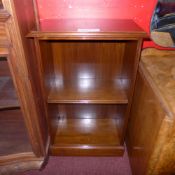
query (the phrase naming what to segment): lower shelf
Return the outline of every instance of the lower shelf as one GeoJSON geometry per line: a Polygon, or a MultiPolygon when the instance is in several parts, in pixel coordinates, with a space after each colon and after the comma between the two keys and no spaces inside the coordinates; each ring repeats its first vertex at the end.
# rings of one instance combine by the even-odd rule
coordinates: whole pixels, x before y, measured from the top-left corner
{"type": "Polygon", "coordinates": [[[53,136],[52,143],[50,149],[51,155],[73,156],[119,156],[123,155],[124,151],[124,147],[120,144],[120,135],[117,128],[118,124],[118,120],[116,119],[109,119],[104,118],[100,119],[68,119],[64,118],[66,119],[61,119],[56,122],[55,123],[55,133],[53,132],[52,138],[53,136]]]}

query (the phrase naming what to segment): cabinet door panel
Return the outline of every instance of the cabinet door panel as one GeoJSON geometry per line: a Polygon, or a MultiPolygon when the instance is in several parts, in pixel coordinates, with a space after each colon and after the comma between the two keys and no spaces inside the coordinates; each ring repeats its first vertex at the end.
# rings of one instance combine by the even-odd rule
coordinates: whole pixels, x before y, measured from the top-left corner
{"type": "Polygon", "coordinates": [[[0,149],[0,174],[7,173],[11,173],[16,170],[20,171],[32,169],[40,169],[47,155],[49,141],[49,137],[47,127],[45,108],[42,91],[42,88],[40,84],[40,79],[37,67],[39,67],[35,57],[35,53],[33,47],[33,43],[25,37],[29,31],[36,27],[35,12],[33,2],[32,0],[2,0],[3,10],[9,13],[10,15],[6,21],[3,21],[5,28],[8,44],[2,46],[9,51],[4,55],[0,53],[1,56],[6,56],[8,64],[1,62],[3,68],[0,72],[1,82],[6,85],[2,87],[4,91],[0,93],[0,124],[2,125],[0,133],[5,133],[0,135],[0,140],[4,143],[0,145],[3,146],[1,151],[0,149]],[[7,104],[7,99],[4,97],[5,93],[9,99],[7,104]],[[6,166],[10,166],[9,171],[7,172],[6,166]],[[10,79],[8,79],[8,73],[10,72],[10,79]],[[2,137],[6,132],[6,136],[2,137]],[[4,102],[2,106],[1,101],[4,102]],[[10,68],[10,71],[6,70],[10,68]],[[21,163],[26,162],[28,163],[21,163]]]}

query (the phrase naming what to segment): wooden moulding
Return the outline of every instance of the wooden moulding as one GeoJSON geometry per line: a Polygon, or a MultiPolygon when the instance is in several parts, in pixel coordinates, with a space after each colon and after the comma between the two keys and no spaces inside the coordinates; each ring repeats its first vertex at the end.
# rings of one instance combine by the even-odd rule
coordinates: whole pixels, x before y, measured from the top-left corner
{"type": "Polygon", "coordinates": [[[148,38],[148,35],[138,26],[131,20],[116,20],[94,19],[73,19],[61,20],[63,19],[58,20],[50,19],[51,20],[46,20],[40,21],[40,30],[38,31],[32,31],[26,36],[28,37],[37,38],[47,40],[80,40],[78,39],[85,40],[116,40],[114,39],[120,40],[124,39],[135,40],[135,38],[148,38]],[[86,33],[86,30],[82,30],[84,32],[78,32],[79,30],[81,31],[81,29],[87,29],[86,33]],[[98,32],[93,32],[93,28],[94,29],[98,30],[98,32]],[[92,30],[88,33],[88,28],[92,30]]]}
{"type": "Polygon", "coordinates": [[[123,156],[125,148],[123,147],[125,146],[106,146],[98,145],[100,146],[94,145],[95,146],[74,145],[76,146],[72,145],[68,146],[69,145],[54,145],[50,147],[50,151],[51,155],[56,156],[56,155],[59,156],[123,156]]]}
{"type": "Polygon", "coordinates": [[[18,161],[12,162],[9,164],[4,165],[0,165],[0,174],[3,175],[9,175],[17,173],[23,173],[23,172],[36,169],[37,170],[41,168],[44,160],[42,159],[26,159],[22,160],[24,156],[20,155],[19,154],[21,161],[18,161]]]}

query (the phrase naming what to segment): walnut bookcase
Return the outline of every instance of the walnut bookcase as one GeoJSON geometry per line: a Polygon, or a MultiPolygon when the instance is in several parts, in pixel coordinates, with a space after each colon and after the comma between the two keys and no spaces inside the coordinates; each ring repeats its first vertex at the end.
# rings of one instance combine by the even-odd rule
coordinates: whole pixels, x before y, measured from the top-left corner
{"type": "Polygon", "coordinates": [[[136,25],[132,20],[120,20],[86,19],[84,20],[78,19],[68,20],[44,20],[40,22],[39,30],[30,32],[26,37],[34,39],[37,57],[40,67],[39,71],[47,105],[48,116],[48,120],[50,131],[51,140],[50,151],[52,155],[77,156],[118,156],[123,154],[124,150],[124,139],[131,103],[135,82],[141,47],[143,38],[147,36],[143,30],[136,25]]]}
{"type": "Polygon", "coordinates": [[[9,0],[2,0],[0,3],[0,174],[12,174],[33,169],[40,169],[47,155],[49,140],[47,127],[45,117],[43,102],[41,93],[35,92],[40,90],[40,84],[36,84],[37,75],[31,70],[31,61],[34,60],[34,53],[29,52],[32,46],[29,41],[25,38],[26,34],[36,25],[33,4],[32,0],[25,1],[9,0]],[[23,13],[24,6],[28,8],[23,13]]]}

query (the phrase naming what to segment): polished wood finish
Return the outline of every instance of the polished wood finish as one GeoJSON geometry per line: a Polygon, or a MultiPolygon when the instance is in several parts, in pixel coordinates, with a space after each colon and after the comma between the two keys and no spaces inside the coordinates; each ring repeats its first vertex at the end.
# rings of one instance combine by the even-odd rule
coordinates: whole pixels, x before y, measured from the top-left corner
{"type": "Polygon", "coordinates": [[[7,48],[0,48],[0,57],[7,57],[9,54],[9,52],[7,48]]]}
{"type": "Polygon", "coordinates": [[[38,65],[35,62],[35,53],[30,51],[34,49],[29,39],[24,38],[28,32],[36,26],[35,19],[35,12],[33,2],[32,0],[24,1],[26,0],[2,0],[2,3],[0,11],[0,57],[7,57],[2,63],[0,60],[0,67],[6,66],[0,70],[1,89],[0,94],[1,102],[0,117],[1,133],[0,144],[0,174],[11,174],[19,171],[33,169],[40,169],[47,155],[49,139],[46,121],[45,105],[42,99],[43,95],[41,90],[40,83],[36,84],[40,81],[38,74],[35,70],[38,65]],[[19,105],[14,104],[18,96],[19,105]],[[7,69],[7,67],[10,68],[10,75],[7,69]],[[13,80],[15,90],[12,85],[13,80]],[[15,91],[18,93],[15,95],[15,91]],[[20,109],[18,108],[20,103],[20,109]]]}
{"type": "Polygon", "coordinates": [[[175,148],[174,133],[175,128],[174,99],[174,91],[175,87],[174,80],[174,71],[173,71],[175,67],[174,62],[174,51],[160,51],[153,49],[148,49],[143,52],[138,75],[132,107],[130,117],[127,140],[127,144],[132,170],[134,175],[157,175],[164,174],[169,175],[175,173],[175,159],[174,152],[175,148]]]}
{"type": "Polygon", "coordinates": [[[49,104],[49,108],[51,117],[51,133],[52,137],[50,151],[51,149],[51,154],[56,155],[73,156],[103,156],[122,155],[124,150],[124,146],[121,146],[121,141],[122,123],[126,109],[126,105],[109,105],[80,104],[49,104]]]}
{"type": "Polygon", "coordinates": [[[127,39],[134,40],[137,38],[148,38],[148,35],[137,25],[131,20],[122,19],[122,20],[100,19],[48,19],[40,21],[40,30],[38,31],[33,30],[29,35],[28,33],[28,37],[34,37],[42,39],[51,39],[56,40],[54,39],[75,40],[80,39],[89,40],[87,39],[93,40],[97,40],[101,39],[106,40],[111,40],[115,39],[122,40],[123,38],[127,39]],[[89,28],[90,32],[87,30],[89,28]]]}
{"type": "Polygon", "coordinates": [[[78,82],[71,85],[70,81],[64,82],[63,87],[54,87],[50,90],[48,98],[48,103],[80,103],[109,104],[127,104],[128,102],[125,92],[122,90],[120,80],[117,81],[119,82],[114,82],[101,80],[88,78],[81,78],[77,80],[74,80],[78,82]],[[107,86],[104,85],[106,84],[107,86]]]}
{"type": "Polygon", "coordinates": [[[0,174],[3,175],[8,175],[17,174],[32,170],[32,169],[36,169],[37,171],[38,167],[41,167],[43,162],[43,160],[41,159],[39,160],[30,160],[29,162],[29,160],[25,162],[26,161],[18,163],[14,162],[9,165],[0,166],[0,174]]]}
{"type": "Polygon", "coordinates": [[[38,76],[34,70],[36,64],[31,65],[32,62],[35,61],[35,56],[33,52],[31,52],[32,46],[30,42],[24,37],[28,32],[35,27],[35,17],[33,8],[33,4],[32,0],[26,1],[19,1],[15,0],[13,1],[4,0],[3,3],[5,9],[11,13],[11,17],[6,23],[6,28],[7,26],[9,36],[14,46],[10,50],[10,57],[8,60],[17,91],[20,98],[21,108],[25,116],[24,118],[25,120],[33,150],[37,156],[45,156],[46,152],[46,148],[48,143],[47,125],[45,123],[44,105],[42,103],[42,96],[39,84],[37,87],[35,82],[38,82],[38,76]],[[24,14],[23,12],[24,7],[27,7],[24,14]],[[30,110],[28,110],[28,106],[30,106],[30,110]]]}
{"type": "Polygon", "coordinates": [[[122,67],[122,61],[124,52],[125,44],[124,42],[93,42],[95,41],[87,42],[70,42],[54,42],[50,43],[52,51],[54,68],[55,69],[51,71],[55,74],[55,85],[53,84],[49,93],[48,100],[49,103],[61,102],[66,103],[127,103],[127,98],[124,91],[122,89],[122,81],[120,81],[121,76],[120,74],[122,67]],[[93,52],[90,51],[93,50],[93,52]],[[117,52],[114,51],[117,50],[117,52]]]}
{"type": "Polygon", "coordinates": [[[118,153],[123,154],[123,150],[125,149],[120,146],[120,140],[118,131],[117,126],[117,119],[105,119],[107,118],[99,119],[88,118],[84,119],[72,119],[62,118],[55,122],[56,131],[57,129],[52,145],[50,149],[51,150],[51,154],[56,155],[66,155],[68,156],[73,155],[77,156],[81,155],[86,156],[84,155],[92,156],[90,155],[96,156],[94,155],[99,156],[99,155],[103,156],[118,155],[118,153]]]}
{"type": "Polygon", "coordinates": [[[38,69],[42,78],[43,87],[43,91],[45,95],[45,100],[48,104],[48,117],[51,139],[51,151],[53,155],[80,155],[109,155],[117,156],[123,154],[125,132],[132,99],[139,59],[142,40],[146,35],[133,21],[123,20],[90,20],[66,20],[64,22],[60,20],[53,24],[53,20],[47,21],[48,27],[44,27],[42,22],[39,31],[31,31],[26,37],[34,39],[38,62],[42,66],[38,69]],[[89,114],[94,107],[92,122],[97,123],[94,128],[89,128],[89,143],[81,142],[86,136],[86,126],[84,126],[84,131],[79,128],[80,121],[87,121],[83,118],[79,118],[81,113],[87,114],[82,108],[84,104],[89,114]],[[114,148],[103,138],[99,145],[98,130],[102,130],[104,126],[103,136],[107,132],[104,127],[112,129],[109,132],[115,144],[114,148]],[[117,109],[114,116],[107,112],[109,104],[111,108],[120,108],[120,104],[125,105],[122,115],[117,109]],[[58,117],[60,114],[60,110],[64,113],[65,117],[64,121],[68,123],[67,125],[62,124],[58,124],[58,117]],[[76,30],[82,28],[85,23],[89,28],[93,30],[90,32],[76,30]],[[71,128],[74,128],[75,138],[71,140],[72,137],[71,128]],[[121,116],[117,126],[115,116],[121,116]],[[93,32],[94,27],[100,27],[99,31],[93,32]],[[88,149],[82,149],[84,144],[88,145],[88,149]],[[90,140],[95,140],[96,137],[97,142],[93,144],[90,140]],[[111,134],[116,132],[114,127],[118,128],[117,134],[111,134]],[[58,131],[63,132],[63,137],[58,131]],[[65,138],[66,142],[61,143],[65,138]],[[102,124],[106,122],[106,126],[102,124]],[[79,143],[75,140],[79,139],[79,143]],[[109,124],[111,121],[111,127],[109,124]],[[70,133],[70,136],[66,136],[70,133]]]}

